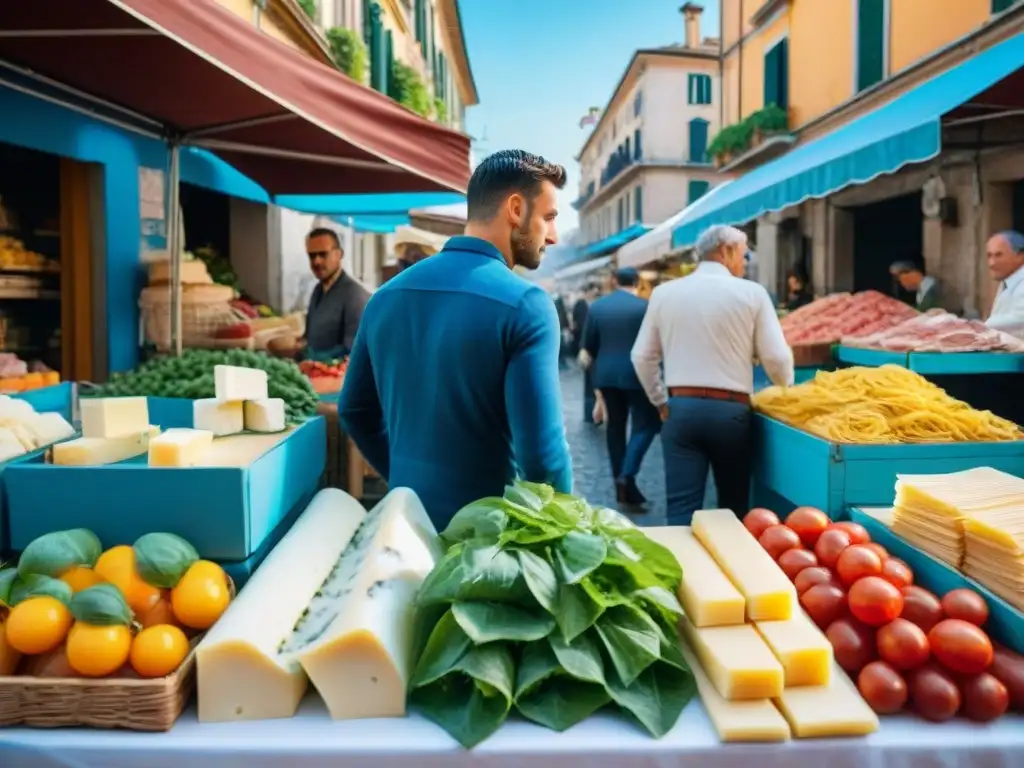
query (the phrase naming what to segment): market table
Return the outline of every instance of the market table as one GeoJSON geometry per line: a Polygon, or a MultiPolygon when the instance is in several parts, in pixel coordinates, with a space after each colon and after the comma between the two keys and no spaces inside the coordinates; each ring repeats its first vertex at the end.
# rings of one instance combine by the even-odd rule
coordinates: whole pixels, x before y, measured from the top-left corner
{"type": "Polygon", "coordinates": [[[833,768],[937,766],[944,768],[1018,768],[1024,764],[1024,717],[1009,716],[986,726],[959,720],[937,725],[908,717],[885,717],[881,731],[865,739],[799,740],[781,744],[721,744],[698,701],[690,703],[672,732],[656,741],[628,722],[612,715],[596,715],[562,735],[522,721],[511,721],[477,748],[466,752],[438,727],[415,714],[404,720],[375,720],[331,721],[319,700],[309,696],[295,719],[199,726],[193,711],[188,712],[170,733],[162,734],[82,730],[0,729],[0,767],[17,768],[179,768],[186,760],[202,768],[336,768],[340,766],[384,768],[453,768],[457,766],[516,768],[527,764],[565,768],[621,768],[624,764],[657,768],[686,765],[707,768],[833,768]]]}

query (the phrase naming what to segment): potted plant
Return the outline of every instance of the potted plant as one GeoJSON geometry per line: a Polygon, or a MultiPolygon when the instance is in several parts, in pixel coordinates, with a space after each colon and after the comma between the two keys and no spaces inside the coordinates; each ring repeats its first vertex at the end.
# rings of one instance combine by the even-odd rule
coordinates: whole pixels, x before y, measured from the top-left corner
{"type": "Polygon", "coordinates": [[[774,103],[767,105],[762,109],[754,113],[748,118],[752,125],[752,146],[756,146],[762,143],[766,137],[785,132],[788,128],[788,117],[786,111],[774,103]]]}

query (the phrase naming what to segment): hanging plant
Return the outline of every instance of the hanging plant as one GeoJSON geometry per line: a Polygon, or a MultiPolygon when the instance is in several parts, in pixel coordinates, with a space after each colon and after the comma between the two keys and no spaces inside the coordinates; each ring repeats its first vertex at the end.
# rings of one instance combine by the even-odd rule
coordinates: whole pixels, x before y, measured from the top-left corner
{"type": "Polygon", "coordinates": [[[433,103],[434,121],[441,123],[447,123],[448,120],[447,107],[443,99],[439,98],[434,98],[433,103]]]}
{"type": "Polygon", "coordinates": [[[393,99],[410,110],[424,117],[429,117],[434,106],[429,91],[419,74],[411,67],[395,59],[392,64],[387,86],[388,95],[393,99]]]}
{"type": "Polygon", "coordinates": [[[311,20],[315,20],[317,12],[317,0],[297,0],[297,3],[311,20]]]}
{"type": "Polygon", "coordinates": [[[333,60],[340,70],[358,82],[365,82],[368,60],[368,53],[367,48],[360,35],[351,29],[339,27],[332,27],[325,32],[330,46],[333,60]]]}

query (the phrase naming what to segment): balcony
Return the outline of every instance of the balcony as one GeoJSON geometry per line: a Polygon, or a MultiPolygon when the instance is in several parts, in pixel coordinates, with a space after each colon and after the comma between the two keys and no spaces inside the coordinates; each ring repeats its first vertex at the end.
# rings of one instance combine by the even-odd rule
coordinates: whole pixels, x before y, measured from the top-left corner
{"type": "Polygon", "coordinates": [[[591,181],[587,186],[586,191],[581,193],[579,197],[571,203],[573,208],[578,211],[588,203],[593,197],[596,191],[596,186],[594,181],[591,181]]]}
{"type": "Polygon", "coordinates": [[[796,140],[788,128],[788,116],[785,110],[774,104],[770,104],[737,123],[723,128],[708,145],[707,154],[712,157],[715,167],[724,172],[740,170],[752,165],[758,165],[785,153],[796,140]]]}

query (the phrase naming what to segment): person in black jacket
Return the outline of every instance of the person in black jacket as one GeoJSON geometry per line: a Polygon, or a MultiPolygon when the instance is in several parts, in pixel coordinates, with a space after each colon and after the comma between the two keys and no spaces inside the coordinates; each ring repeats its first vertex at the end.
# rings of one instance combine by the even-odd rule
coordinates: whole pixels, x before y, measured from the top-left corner
{"type": "Polygon", "coordinates": [[[785,309],[789,311],[793,311],[801,307],[813,302],[814,298],[805,278],[803,275],[796,271],[791,271],[787,278],[787,285],[788,291],[785,309]]]}
{"type": "Polygon", "coordinates": [[[561,333],[561,342],[559,350],[559,366],[560,370],[565,370],[568,366],[568,358],[572,355],[570,341],[571,330],[570,329],[570,322],[566,311],[565,302],[561,294],[556,294],[553,299],[561,333]]]}
{"type": "MultiPolygon", "coordinates": [[[[590,304],[598,297],[598,286],[594,284],[589,284],[585,288],[583,293],[575,303],[572,310],[572,325],[573,347],[572,352],[574,357],[578,356],[582,348],[583,335],[588,316],[590,304]]],[[[584,366],[584,392],[583,403],[584,411],[583,418],[585,423],[594,423],[594,411],[596,400],[593,383],[591,379],[591,366],[584,366]]]]}

